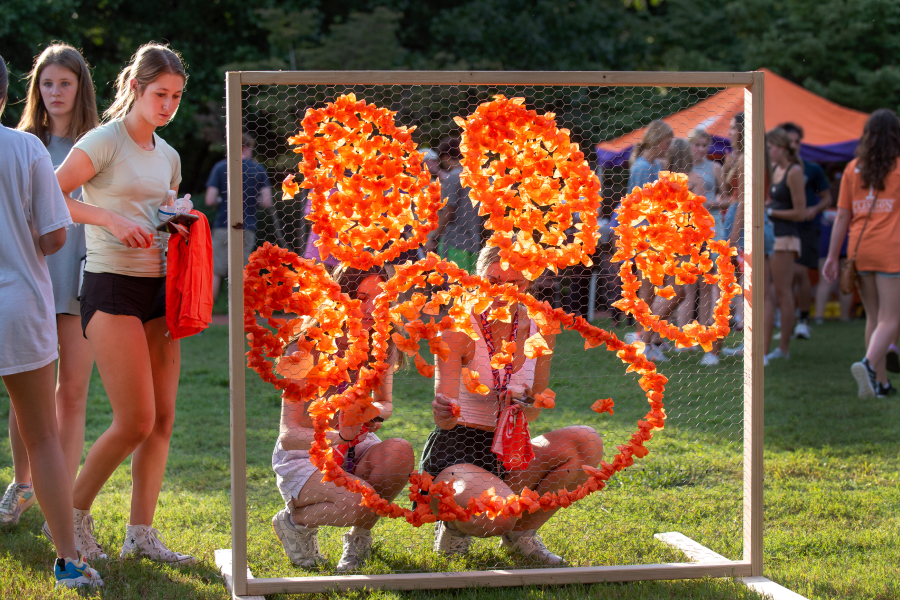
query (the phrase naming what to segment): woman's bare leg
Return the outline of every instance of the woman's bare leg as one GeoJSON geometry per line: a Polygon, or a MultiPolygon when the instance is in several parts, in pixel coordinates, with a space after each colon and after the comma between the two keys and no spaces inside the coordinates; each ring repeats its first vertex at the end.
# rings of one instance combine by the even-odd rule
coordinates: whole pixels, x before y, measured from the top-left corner
{"type": "Polygon", "coordinates": [[[134,451],[132,462],[132,479],[133,485],[130,524],[152,525],[154,515],[165,472],[175,415],[175,408],[180,370],[180,341],[170,339],[164,316],[143,324],[143,328],[146,335],[152,374],[154,419],[149,434],[134,451]]]}
{"type": "MultiPolygon", "coordinates": [[[[370,530],[380,518],[376,513],[360,505],[360,496],[330,482],[324,482],[314,474],[303,487],[297,497],[292,500],[292,522],[307,527],[325,526],[346,527],[355,526],[370,530]]],[[[409,475],[414,469],[414,457],[411,444],[401,438],[392,438],[374,445],[366,451],[355,468],[353,477],[367,482],[384,498],[392,502],[407,483],[409,475]]]]}
{"type": "MultiPolygon", "coordinates": [[[[586,426],[569,426],[532,439],[535,457],[524,471],[513,471],[504,479],[509,487],[518,493],[527,487],[540,495],[565,488],[571,489],[585,482],[588,476],[581,465],[597,466],[603,458],[603,444],[602,439],[593,428],[586,426]]],[[[525,531],[539,528],[551,518],[558,509],[540,511],[523,514],[513,526],[512,531],[525,531]]]]}
{"type": "Polygon", "coordinates": [[[11,402],[10,406],[8,427],[11,451],[14,470],[14,475],[15,483],[26,484],[31,482],[31,472],[26,447],[18,428],[15,408],[11,402]]]}
{"type": "Polygon", "coordinates": [[[152,432],[155,420],[154,380],[151,370],[151,357],[144,328],[139,319],[133,316],[112,315],[97,310],[88,325],[87,332],[99,371],[113,411],[112,424],[92,446],[74,486],[73,498],[74,508],[88,511],[98,493],[115,470],[152,432]]]}
{"type": "Polygon", "coordinates": [[[16,409],[17,425],[31,462],[41,466],[32,474],[35,493],[52,533],[58,557],[76,558],[77,554],[75,546],[72,513],[72,484],[58,437],[54,398],[54,363],[35,370],[1,377],[10,395],[11,403],[16,409]]]}
{"type": "Polygon", "coordinates": [[[781,337],[779,346],[782,352],[788,354],[790,347],[790,341],[793,333],[795,304],[793,290],[794,262],[797,256],[797,252],[776,250],[773,254],[771,262],[774,288],[781,315],[781,337]]]}
{"type": "Polygon", "coordinates": [[[84,450],[85,434],[86,403],[94,360],[90,342],[83,336],[80,316],[64,314],[57,314],[57,329],[59,341],[59,357],[57,373],[56,397],[56,411],[61,445],[65,455],[72,481],[75,481],[84,450]]]}
{"type": "Polygon", "coordinates": [[[870,336],[867,345],[866,358],[875,370],[878,381],[883,384],[887,384],[886,365],[886,355],[889,345],[895,342],[900,331],[900,278],[890,278],[874,276],[878,297],[878,307],[877,324],[870,336]]]}

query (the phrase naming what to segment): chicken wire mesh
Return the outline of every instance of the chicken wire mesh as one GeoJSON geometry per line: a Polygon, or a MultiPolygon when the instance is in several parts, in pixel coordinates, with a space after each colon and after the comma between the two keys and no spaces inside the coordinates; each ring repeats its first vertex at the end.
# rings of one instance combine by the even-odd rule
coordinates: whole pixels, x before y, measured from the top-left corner
{"type": "MultiPolygon", "coordinates": [[[[730,559],[741,559],[744,419],[741,298],[732,303],[732,333],[715,352],[680,347],[649,335],[614,304],[623,297],[617,263],[613,262],[615,208],[629,190],[629,161],[597,152],[597,146],[707,99],[701,119],[713,123],[727,107],[716,101],[717,88],[606,87],[451,85],[249,85],[242,86],[242,127],[255,142],[254,158],[263,166],[275,188],[273,208],[258,211],[254,248],[267,242],[317,260],[309,219],[310,199],[306,189],[287,199],[280,185],[291,174],[300,182],[299,157],[289,143],[309,108],[322,108],[345,94],[392,111],[397,124],[416,128],[411,137],[423,153],[462,133],[453,117],[466,117],[497,95],[523,99],[527,109],[554,114],[558,127],[568,129],[601,184],[602,199],[597,212],[600,235],[591,266],[578,265],[543,274],[528,284],[527,292],[554,307],[585,318],[623,339],[647,339],[646,354],[666,378],[666,424],[647,444],[650,455],[612,477],[607,488],[557,512],[547,522],[526,512],[527,525],[483,517],[465,525],[412,527],[401,519],[380,518],[359,505],[359,496],[325,483],[303,450],[309,447],[313,423],[306,404],[282,401],[276,389],[247,373],[247,404],[267,407],[266,418],[248,424],[248,563],[256,576],[297,577],[350,573],[378,574],[546,567],[558,564],[583,566],[674,561],[680,557],[654,547],[647,528],[615,522],[641,498],[671,507],[650,517],[659,530],[688,529],[693,538],[730,559]],[[515,530],[537,529],[541,543],[517,542],[515,530]],[[622,555],[620,548],[629,546],[640,550],[622,555]],[[705,496],[715,500],[702,507],[705,496]]],[[[582,336],[567,329],[556,335],[552,356],[529,359],[522,354],[522,343],[538,330],[523,311],[518,327],[519,352],[514,360],[512,386],[532,387],[535,372],[549,366],[547,385],[556,393],[555,409],[544,409],[529,425],[537,455],[530,470],[505,469],[490,449],[501,403],[491,395],[487,415],[461,415],[471,426],[435,437],[435,379],[423,377],[411,363],[392,374],[392,413],[355,447],[342,466],[403,508],[411,508],[407,479],[412,469],[467,481],[466,493],[492,489],[520,493],[526,488],[542,493],[574,487],[585,479],[579,463],[599,463],[600,453],[608,461],[630,437],[647,409],[647,397],[625,363],[602,347],[585,350],[582,336]],[[595,401],[609,397],[615,401],[614,414],[592,412],[595,401]]],[[[683,141],[648,156],[664,170],[692,171],[713,173],[714,197],[707,199],[720,239],[728,206],[736,203],[721,166],[731,149],[715,138],[704,162],[685,158],[683,141]]],[[[678,287],[680,302],[669,318],[683,326],[697,319],[708,324],[717,295],[716,285],[700,283],[678,287]]],[[[470,367],[489,360],[484,342],[461,342],[449,349],[470,367]]],[[[453,188],[458,167],[446,160],[433,178],[446,197],[453,188]]],[[[418,292],[428,299],[447,286],[441,283],[404,290],[401,301],[418,292]]],[[[442,258],[461,258],[446,238],[435,250],[442,258]]],[[[393,262],[423,258],[424,245],[393,262]]],[[[482,365],[481,383],[492,384],[492,370],[482,365]]],[[[421,355],[433,366],[437,361],[423,342],[421,355]]],[[[369,302],[379,291],[366,288],[358,298],[369,302]]],[[[479,248],[491,236],[480,221],[479,248]]],[[[669,120],[676,131],[696,122],[696,110],[691,123],[669,120]]],[[[511,318],[499,327],[508,337],[513,329],[511,318]]],[[[448,313],[445,305],[434,315],[438,320],[448,313]]],[[[365,282],[358,278],[352,284],[356,293],[365,282]]],[[[459,372],[458,393],[467,394],[459,372]]],[[[308,367],[294,365],[295,377],[308,367]]],[[[575,236],[574,222],[565,234],[575,236]]]]}

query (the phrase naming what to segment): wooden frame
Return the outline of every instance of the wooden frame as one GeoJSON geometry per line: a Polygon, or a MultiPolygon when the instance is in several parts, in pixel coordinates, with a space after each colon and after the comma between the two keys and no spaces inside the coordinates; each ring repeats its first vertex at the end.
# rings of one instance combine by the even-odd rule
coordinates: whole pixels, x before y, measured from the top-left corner
{"type": "Polygon", "coordinates": [[[235,597],[276,593],[312,593],[335,589],[437,589],[476,586],[494,587],[552,583],[556,584],[717,577],[762,576],[763,567],[763,337],[754,334],[763,331],[763,253],[754,251],[763,247],[764,159],[763,72],[676,73],[672,72],[507,72],[397,71],[297,71],[293,72],[228,72],[226,78],[229,244],[229,351],[231,426],[232,549],[229,563],[235,597]],[[548,569],[501,570],[455,573],[430,573],[253,579],[247,568],[246,451],[245,379],[242,271],[243,262],[241,149],[243,85],[327,85],[461,85],[740,87],[745,89],[745,198],[753,200],[745,203],[745,278],[744,431],[743,560],[548,569]]]}

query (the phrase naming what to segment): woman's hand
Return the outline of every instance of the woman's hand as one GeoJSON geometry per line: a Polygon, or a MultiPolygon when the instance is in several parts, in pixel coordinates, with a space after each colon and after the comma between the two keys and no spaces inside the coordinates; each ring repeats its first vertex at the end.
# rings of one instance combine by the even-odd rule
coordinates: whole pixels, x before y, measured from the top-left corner
{"type": "Polygon", "coordinates": [[[147,231],[132,221],[115,213],[109,211],[109,220],[107,227],[114,236],[128,248],[149,248],[153,242],[153,234],[147,231]]]}
{"type": "Polygon", "coordinates": [[[458,419],[453,413],[453,407],[456,403],[445,395],[438,393],[432,403],[434,420],[437,426],[442,429],[448,430],[454,428],[458,423],[458,419]]]}
{"type": "Polygon", "coordinates": [[[823,265],[822,274],[829,283],[833,283],[837,279],[839,272],[839,260],[830,256],[823,265]]]}

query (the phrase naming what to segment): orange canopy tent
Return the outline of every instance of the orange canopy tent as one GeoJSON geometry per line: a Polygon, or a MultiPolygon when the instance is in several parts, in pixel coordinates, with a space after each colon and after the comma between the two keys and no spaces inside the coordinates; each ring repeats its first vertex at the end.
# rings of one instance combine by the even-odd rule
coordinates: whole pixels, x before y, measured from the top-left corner
{"type": "MultiPolygon", "coordinates": [[[[852,159],[868,114],[840,106],[813,93],[766,69],[760,69],[765,75],[765,129],[769,130],[786,121],[794,122],[804,129],[805,134],[800,154],[804,159],[822,162],[845,161],[852,159]]],[[[726,88],[696,104],[662,119],[671,126],[676,137],[686,137],[691,130],[700,127],[713,136],[714,144],[711,152],[723,153],[728,144],[730,122],[734,115],[743,110],[743,89],[726,88]]],[[[646,128],[641,128],[613,140],[600,143],[596,146],[599,163],[606,168],[626,163],[632,148],[642,137],[646,128]]]]}

